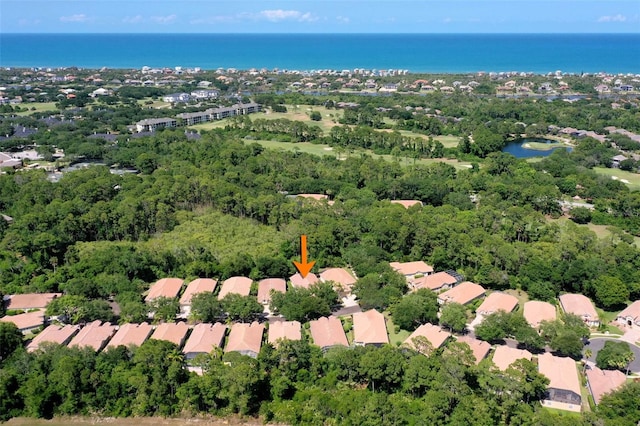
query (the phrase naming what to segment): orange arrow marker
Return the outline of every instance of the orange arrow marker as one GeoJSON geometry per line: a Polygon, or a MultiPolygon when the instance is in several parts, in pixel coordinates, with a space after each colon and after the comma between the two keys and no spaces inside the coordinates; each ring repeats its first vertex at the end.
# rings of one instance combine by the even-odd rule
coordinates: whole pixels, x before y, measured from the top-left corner
{"type": "Polygon", "coordinates": [[[301,262],[293,261],[294,265],[300,274],[303,279],[308,275],[315,263],[315,261],[307,262],[307,239],[306,235],[301,235],[300,239],[301,241],[301,262]]]}

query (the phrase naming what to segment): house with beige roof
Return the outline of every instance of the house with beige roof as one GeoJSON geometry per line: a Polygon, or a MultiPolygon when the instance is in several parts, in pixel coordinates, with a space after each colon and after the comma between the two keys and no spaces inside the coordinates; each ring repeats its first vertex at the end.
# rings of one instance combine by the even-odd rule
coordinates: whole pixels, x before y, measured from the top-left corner
{"type": "Polygon", "coordinates": [[[51,324],[35,337],[31,341],[26,348],[28,352],[33,352],[40,348],[41,345],[45,343],[51,343],[61,345],[67,345],[75,334],[80,330],[80,326],[76,325],[70,325],[70,324],[62,326],[54,324],[51,324]]]}
{"type": "Polygon", "coordinates": [[[197,278],[189,283],[180,299],[180,309],[183,314],[188,315],[190,312],[192,298],[197,294],[202,293],[213,293],[217,286],[217,280],[208,278],[197,278]]]}
{"type": "Polygon", "coordinates": [[[457,278],[444,271],[431,274],[413,280],[412,285],[412,291],[417,291],[423,288],[437,292],[450,289],[454,287],[458,281],[457,278]]]}
{"type": "Polygon", "coordinates": [[[145,298],[145,302],[149,303],[150,302],[159,297],[174,298],[178,297],[183,284],[184,280],[177,278],[163,278],[154,283],[150,288],[145,298]]]}
{"type": "Polygon", "coordinates": [[[443,304],[453,302],[465,305],[477,299],[482,298],[485,294],[485,289],[481,286],[472,282],[466,281],[438,295],[438,303],[443,304]]]}
{"type": "Polygon", "coordinates": [[[631,304],[617,315],[616,320],[619,324],[629,327],[633,329],[640,330],[640,299],[631,304]]]}
{"type": "Polygon", "coordinates": [[[526,321],[534,328],[538,329],[542,321],[554,321],[557,316],[555,306],[547,302],[539,301],[528,301],[524,303],[523,310],[523,315],[526,321]]]}
{"type": "Polygon", "coordinates": [[[341,322],[337,317],[330,316],[332,317],[322,317],[316,320],[310,321],[310,331],[314,344],[325,351],[335,346],[349,346],[346,335],[341,322]]]}
{"type": "Polygon", "coordinates": [[[587,379],[587,387],[593,398],[596,405],[599,404],[603,396],[617,390],[625,384],[626,380],[626,375],[618,370],[602,370],[595,366],[592,366],[585,371],[587,379]]]}
{"type": "Polygon", "coordinates": [[[286,283],[284,279],[280,278],[268,278],[261,280],[258,284],[258,302],[264,305],[269,305],[271,298],[271,293],[272,291],[284,293],[286,292],[286,283]]]}
{"type": "Polygon", "coordinates": [[[538,369],[540,373],[549,379],[548,392],[542,404],[547,407],[577,412],[580,412],[582,403],[579,374],[575,361],[567,357],[559,357],[555,356],[550,353],[545,353],[538,356],[538,369]]]}
{"type": "Polygon", "coordinates": [[[175,344],[179,348],[183,345],[189,329],[186,323],[182,322],[176,323],[164,323],[157,325],[153,333],[150,338],[152,339],[168,341],[175,344]]]}
{"type": "Polygon", "coordinates": [[[144,321],[142,324],[136,324],[128,323],[118,326],[116,332],[107,345],[105,349],[115,348],[119,346],[131,347],[132,346],[141,346],[149,337],[153,331],[153,327],[144,321]]]}
{"type": "Polygon", "coordinates": [[[220,292],[217,299],[221,300],[228,294],[234,293],[243,296],[250,296],[251,286],[253,281],[249,278],[241,276],[235,276],[229,278],[223,282],[220,292]]]}
{"type": "Polygon", "coordinates": [[[451,333],[445,332],[439,326],[428,323],[420,326],[403,342],[403,344],[425,355],[429,355],[432,350],[438,349],[443,346],[446,341],[451,337],[451,333]],[[430,345],[425,345],[420,341],[424,338],[430,345]]]}
{"type": "Polygon", "coordinates": [[[103,324],[99,319],[95,321],[87,324],[72,338],[68,345],[70,347],[76,346],[81,347],[89,346],[97,352],[104,348],[107,342],[116,331],[116,327],[108,322],[103,324]]]}
{"type": "Polygon", "coordinates": [[[62,293],[29,293],[27,294],[18,294],[5,296],[4,300],[6,309],[9,310],[19,310],[42,309],[46,308],[51,301],[56,298],[62,296],[62,293]]]}
{"type": "Polygon", "coordinates": [[[356,283],[356,279],[344,268],[330,268],[320,273],[320,280],[323,282],[331,282],[335,283],[336,290],[340,293],[350,294],[352,286],[356,283]]]}
{"type": "Polygon", "coordinates": [[[211,324],[205,323],[201,323],[194,326],[192,331],[182,350],[187,360],[193,359],[199,354],[209,354],[215,348],[222,348],[226,334],[227,326],[220,323],[211,324]]]}
{"type": "Polygon", "coordinates": [[[525,359],[531,361],[532,355],[529,351],[520,349],[512,348],[508,346],[504,345],[500,345],[495,348],[492,360],[495,365],[502,371],[506,371],[511,364],[520,359],[525,359]]]}
{"type": "Polygon", "coordinates": [[[581,294],[564,294],[559,296],[560,305],[564,311],[581,317],[585,323],[591,327],[597,327],[600,323],[598,315],[593,304],[589,298],[581,294]]]}
{"type": "Polygon", "coordinates": [[[487,342],[476,339],[466,335],[464,336],[458,337],[457,341],[463,343],[467,344],[470,348],[472,352],[475,359],[475,363],[477,364],[481,361],[486,358],[489,353],[491,349],[491,345],[487,342]]]}
{"type": "Polygon", "coordinates": [[[513,311],[518,305],[518,299],[514,296],[500,292],[491,292],[484,300],[480,306],[476,309],[476,313],[482,316],[486,316],[499,311],[503,311],[509,313],[513,311]]]}
{"type": "Polygon", "coordinates": [[[433,267],[427,264],[423,261],[413,261],[411,262],[390,262],[390,267],[397,272],[405,276],[408,282],[409,281],[413,280],[417,275],[422,276],[428,275],[433,273],[433,267]]]}
{"type": "Polygon", "coordinates": [[[407,209],[417,205],[421,207],[424,206],[422,202],[418,200],[391,200],[390,202],[393,204],[397,204],[402,206],[407,209]]]}
{"type": "Polygon", "coordinates": [[[279,341],[286,339],[287,340],[300,340],[302,339],[300,322],[296,321],[277,321],[269,324],[268,335],[268,342],[277,347],[279,341]]]}
{"type": "Polygon", "coordinates": [[[313,273],[308,273],[304,278],[298,273],[297,273],[288,278],[292,286],[298,288],[304,288],[308,289],[310,285],[314,284],[320,281],[317,275],[313,273]]]}
{"type": "Polygon", "coordinates": [[[385,318],[383,314],[374,309],[368,310],[370,311],[354,313],[353,317],[354,345],[359,346],[373,345],[380,346],[389,342],[386,326],[385,318]]]}
{"type": "Polygon", "coordinates": [[[28,334],[45,325],[46,319],[43,308],[35,311],[13,315],[8,315],[0,318],[0,322],[8,322],[12,323],[24,334],[28,334]]]}
{"type": "Polygon", "coordinates": [[[250,324],[242,323],[236,323],[232,325],[228,340],[224,352],[239,352],[240,354],[249,356],[253,358],[257,358],[259,352],[260,352],[265,325],[256,322],[250,324]]]}

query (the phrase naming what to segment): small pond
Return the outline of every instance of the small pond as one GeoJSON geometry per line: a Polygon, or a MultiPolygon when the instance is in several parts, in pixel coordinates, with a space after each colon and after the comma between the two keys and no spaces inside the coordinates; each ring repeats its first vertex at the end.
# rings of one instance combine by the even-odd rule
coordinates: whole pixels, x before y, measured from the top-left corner
{"type": "Polygon", "coordinates": [[[510,143],[505,146],[502,151],[513,155],[518,158],[544,157],[548,156],[557,149],[565,149],[570,152],[572,148],[565,145],[558,145],[556,141],[546,139],[530,138],[525,138],[510,143]],[[557,145],[547,150],[534,149],[526,148],[525,145],[531,142],[551,144],[557,145]]]}

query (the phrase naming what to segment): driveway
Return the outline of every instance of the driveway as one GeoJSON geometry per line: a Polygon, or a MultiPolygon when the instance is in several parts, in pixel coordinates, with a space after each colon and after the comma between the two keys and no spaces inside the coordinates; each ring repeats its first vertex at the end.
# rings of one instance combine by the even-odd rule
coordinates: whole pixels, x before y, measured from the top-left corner
{"type": "MultiPolygon", "coordinates": [[[[595,364],[597,353],[603,348],[606,341],[613,341],[618,342],[622,341],[619,339],[603,337],[593,337],[585,347],[583,351],[583,355],[585,350],[589,348],[592,352],[592,356],[587,359],[595,364]]],[[[630,349],[634,352],[635,358],[630,364],[629,369],[630,372],[640,373],[640,348],[634,345],[629,345],[630,349]]]]}

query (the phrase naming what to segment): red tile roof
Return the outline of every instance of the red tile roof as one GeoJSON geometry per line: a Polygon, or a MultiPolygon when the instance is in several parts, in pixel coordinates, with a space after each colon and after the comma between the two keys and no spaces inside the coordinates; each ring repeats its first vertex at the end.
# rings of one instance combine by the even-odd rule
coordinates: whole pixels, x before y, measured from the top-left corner
{"type": "Polygon", "coordinates": [[[468,281],[460,284],[445,292],[438,295],[438,300],[442,303],[446,303],[453,302],[462,304],[466,304],[484,295],[486,290],[480,285],[468,281]]]}
{"type": "Polygon", "coordinates": [[[519,359],[523,359],[532,360],[532,354],[528,351],[509,347],[505,345],[501,345],[496,347],[492,360],[493,362],[500,370],[505,371],[511,364],[519,359]]]}
{"type": "Polygon", "coordinates": [[[448,285],[454,285],[457,281],[457,279],[451,275],[445,272],[438,272],[433,274],[425,276],[414,281],[413,285],[415,290],[418,290],[422,288],[426,288],[433,291],[437,291],[448,285]]]}
{"type": "Polygon", "coordinates": [[[560,303],[564,311],[581,317],[586,321],[599,321],[598,315],[593,304],[589,298],[581,294],[564,294],[559,296],[560,303]]]}
{"type": "Polygon", "coordinates": [[[224,281],[217,299],[223,299],[227,294],[234,293],[239,294],[243,296],[248,296],[250,293],[252,281],[250,278],[239,276],[234,276],[224,281]]]}
{"type": "Polygon", "coordinates": [[[423,206],[422,202],[418,200],[391,200],[391,203],[401,205],[407,209],[415,205],[418,205],[423,206]]]}
{"type": "Polygon", "coordinates": [[[320,273],[320,279],[324,282],[328,281],[332,281],[343,286],[348,288],[355,284],[356,280],[346,269],[342,268],[330,268],[320,273]]]}
{"type": "Polygon", "coordinates": [[[368,310],[370,311],[354,313],[353,318],[354,343],[366,345],[369,344],[382,344],[389,343],[389,340],[386,327],[386,322],[383,314],[374,309],[368,310]]]}
{"type": "Polygon", "coordinates": [[[518,304],[518,299],[514,296],[500,292],[491,292],[477,309],[476,312],[483,315],[488,315],[497,311],[512,312],[518,304]]]}
{"type": "Polygon", "coordinates": [[[191,355],[194,355],[198,353],[210,353],[213,349],[215,347],[221,348],[223,343],[227,328],[226,326],[220,323],[210,324],[202,323],[194,326],[192,332],[183,349],[183,353],[191,355]]]}
{"type": "Polygon", "coordinates": [[[52,300],[62,295],[62,293],[30,293],[26,294],[19,294],[6,296],[6,308],[12,310],[21,310],[45,308],[52,300]]]}
{"type": "Polygon", "coordinates": [[[625,321],[631,321],[639,325],[640,325],[640,299],[631,304],[617,315],[617,319],[622,319],[625,321]]]}
{"type": "Polygon", "coordinates": [[[81,347],[88,346],[92,348],[96,351],[102,349],[110,338],[115,332],[116,327],[108,322],[103,324],[99,319],[84,326],[72,340],[68,345],[70,347],[77,346],[81,347]]]}
{"type": "Polygon", "coordinates": [[[488,354],[491,349],[491,345],[487,342],[476,339],[469,336],[460,336],[457,341],[468,344],[474,356],[476,364],[483,360],[488,354]]]}
{"type": "Polygon", "coordinates": [[[120,326],[117,331],[108,344],[106,348],[114,348],[118,346],[133,346],[131,345],[139,346],[143,344],[149,337],[153,330],[152,326],[144,322],[140,324],[132,324],[128,323],[120,326]]]}
{"type": "Polygon", "coordinates": [[[317,320],[310,321],[310,332],[314,342],[314,344],[324,349],[334,346],[349,346],[341,321],[335,317],[322,317],[317,320]]]}
{"type": "Polygon", "coordinates": [[[559,357],[555,356],[550,353],[545,353],[538,356],[538,362],[539,372],[550,380],[548,388],[552,388],[571,391],[581,396],[580,381],[575,361],[567,357],[559,357]]]}
{"type": "Polygon", "coordinates": [[[227,344],[224,350],[226,352],[237,352],[255,357],[260,351],[265,326],[257,322],[250,323],[252,324],[240,323],[236,323],[232,325],[227,344]]]}
{"type": "Polygon", "coordinates": [[[594,366],[591,368],[586,370],[586,374],[588,381],[588,387],[593,397],[596,404],[599,404],[601,399],[604,395],[613,392],[626,383],[626,375],[618,370],[602,370],[594,366]]]}
{"type": "MultiPolygon", "coordinates": [[[[433,349],[439,349],[451,335],[450,333],[444,331],[438,326],[428,323],[420,326],[403,342],[412,348],[421,352],[423,351],[419,343],[419,338],[423,337],[432,345],[433,349]]],[[[424,354],[428,356],[428,353],[424,354]]]]}
{"type": "Polygon", "coordinates": [[[67,344],[71,339],[79,330],[81,326],[75,325],[66,325],[62,326],[54,324],[51,324],[35,337],[27,346],[27,351],[32,352],[38,349],[40,345],[46,342],[57,343],[55,344],[63,345],[67,344]]]}
{"type": "Polygon", "coordinates": [[[178,296],[182,287],[184,280],[177,278],[164,278],[159,280],[151,286],[147,295],[145,298],[145,302],[149,302],[159,297],[174,298],[178,296]]]}
{"type": "Polygon", "coordinates": [[[296,321],[277,321],[269,324],[268,335],[268,342],[276,346],[277,346],[279,340],[283,339],[292,340],[301,340],[301,326],[300,322],[296,321]]]}
{"type": "Polygon", "coordinates": [[[180,305],[190,305],[192,297],[196,294],[201,293],[213,293],[217,285],[217,281],[213,279],[205,278],[199,278],[190,282],[186,288],[180,300],[180,305]]]}
{"type": "Polygon", "coordinates": [[[529,301],[524,304],[523,315],[527,322],[534,328],[538,328],[541,322],[545,320],[552,321],[556,319],[556,307],[548,302],[538,301],[529,301]]]}
{"type": "Polygon", "coordinates": [[[271,290],[283,293],[286,292],[286,283],[284,279],[278,278],[268,278],[261,280],[258,284],[258,302],[265,304],[269,303],[271,299],[271,290]]]}
{"type": "Polygon", "coordinates": [[[315,274],[311,273],[307,274],[306,278],[302,278],[300,274],[296,273],[290,277],[290,281],[293,287],[300,287],[308,289],[310,285],[315,283],[319,281],[319,278],[315,274]]]}
{"type": "Polygon", "coordinates": [[[390,266],[395,270],[401,274],[409,276],[419,274],[429,274],[433,272],[433,267],[427,264],[423,261],[414,261],[410,262],[390,262],[390,266]]]}
{"type": "Polygon", "coordinates": [[[176,323],[164,323],[157,325],[150,339],[163,340],[168,341],[173,343],[180,347],[181,347],[189,330],[188,326],[183,322],[176,323]]]}
{"type": "Polygon", "coordinates": [[[44,325],[45,319],[44,311],[43,309],[35,311],[10,316],[8,315],[0,318],[0,322],[10,322],[16,325],[19,330],[25,332],[30,330],[44,325]]]}

